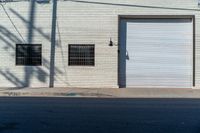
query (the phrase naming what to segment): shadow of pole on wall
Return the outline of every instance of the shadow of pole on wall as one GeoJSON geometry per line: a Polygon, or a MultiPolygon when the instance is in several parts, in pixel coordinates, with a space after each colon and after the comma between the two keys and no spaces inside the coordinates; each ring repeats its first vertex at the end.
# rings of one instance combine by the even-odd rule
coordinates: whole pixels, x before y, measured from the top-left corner
{"type": "Polygon", "coordinates": [[[54,71],[55,63],[55,53],[56,37],[56,24],[57,20],[56,22],[57,18],[57,0],[53,0],[53,9],[52,18],[52,22],[51,37],[51,45],[50,60],[50,76],[49,83],[49,87],[54,87],[54,79],[55,69],[54,71]]]}
{"type": "Polygon", "coordinates": [[[28,43],[32,44],[31,43],[33,42],[34,30],[35,15],[35,11],[36,5],[35,0],[31,0],[30,5],[31,3],[30,8],[30,14],[29,19],[28,32],[29,30],[28,35],[28,43]]]}
{"type": "MultiPolygon", "coordinates": [[[[35,12],[36,4],[35,0],[31,0],[30,3],[30,14],[29,18],[28,31],[28,35],[27,42],[31,45],[33,43],[34,31],[33,26],[34,28],[35,16],[35,12]]],[[[33,74],[33,68],[31,67],[25,66],[25,73],[24,80],[25,82],[23,83],[27,84],[24,86],[29,87],[30,85],[30,80],[33,74]]]]}

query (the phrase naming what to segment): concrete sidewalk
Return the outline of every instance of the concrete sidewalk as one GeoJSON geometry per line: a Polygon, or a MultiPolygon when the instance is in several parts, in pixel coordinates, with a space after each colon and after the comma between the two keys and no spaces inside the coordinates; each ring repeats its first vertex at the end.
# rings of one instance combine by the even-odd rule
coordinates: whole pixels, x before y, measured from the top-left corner
{"type": "Polygon", "coordinates": [[[200,90],[196,89],[175,89],[169,88],[171,89],[161,88],[111,88],[0,88],[0,96],[10,96],[29,97],[85,97],[112,98],[200,98],[200,90]]]}

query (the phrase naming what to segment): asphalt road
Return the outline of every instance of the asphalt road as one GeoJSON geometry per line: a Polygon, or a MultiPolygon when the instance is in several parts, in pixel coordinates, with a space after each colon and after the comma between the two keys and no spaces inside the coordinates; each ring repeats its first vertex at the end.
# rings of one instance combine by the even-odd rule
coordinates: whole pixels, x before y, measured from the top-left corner
{"type": "Polygon", "coordinates": [[[78,98],[79,99],[68,98],[7,98],[0,97],[0,133],[200,133],[200,99],[130,99],[94,99],[78,98]]]}

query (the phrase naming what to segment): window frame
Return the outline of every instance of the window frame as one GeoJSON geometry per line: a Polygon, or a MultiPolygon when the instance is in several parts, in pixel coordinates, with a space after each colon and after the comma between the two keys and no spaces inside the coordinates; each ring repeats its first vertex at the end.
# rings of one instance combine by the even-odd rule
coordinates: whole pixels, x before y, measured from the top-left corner
{"type": "Polygon", "coordinates": [[[42,44],[22,44],[18,43],[20,44],[16,44],[15,57],[15,65],[18,66],[42,66],[42,44]],[[22,64],[17,63],[18,58],[17,53],[18,55],[18,46],[23,46],[21,45],[26,46],[32,46],[32,47],[36,46],[40,46],[41,51],[40,52],[40,63],[36,64],[30,63],[32,64],[24,64],[26,63],[22,64]]]}
{"type": "Polygon", "coordinates": [[[95,44],[68,44],[68,66],[72,67],[74,66],[77,67],[75,66],[79,67],[77,66],[82,67],[95,67],[95,44]],[[93,49],[93,60],[92,64],[87,64],[85,63],[81,65],[82,64],[71,64],[70,61],[70,56],[71,58],[70,54],[71,56],[70,51],[71,46],[79,46],[77,47],[82,46],[91,46],[93,49]]]}

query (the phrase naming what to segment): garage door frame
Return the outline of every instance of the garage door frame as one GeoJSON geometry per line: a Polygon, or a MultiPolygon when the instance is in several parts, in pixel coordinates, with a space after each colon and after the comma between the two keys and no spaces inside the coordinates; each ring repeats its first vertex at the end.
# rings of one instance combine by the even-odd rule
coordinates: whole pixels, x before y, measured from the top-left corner
{"type": "Polygon", "coordinates": [[[195,15],[119,15],[118,18],[118,43],[119,41],[118,50],[118,86],[121,88],[125,88],[126,86],[120,84],[121,77],[120,76],[120,68],[121,70],[120,65],[121,61],[120,60],[120,45],[121,47],[120,40],[120,36],[121,28],[120,30],[121,24],[121,20],[125,20],[138,19],[163,19],[161,18],[166,19],[192,19],[193,27],[193,52],[192,50],[193,56],[193,74],[192,78],[193,76],[192,83],[194,88],[195,86],[195,68],[196,70],[195,66],[196,64],[195,57],[196,59],[195,54],[195,15]]]}

